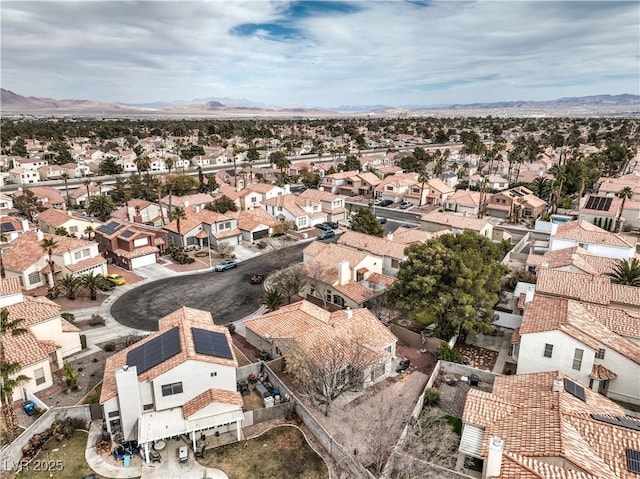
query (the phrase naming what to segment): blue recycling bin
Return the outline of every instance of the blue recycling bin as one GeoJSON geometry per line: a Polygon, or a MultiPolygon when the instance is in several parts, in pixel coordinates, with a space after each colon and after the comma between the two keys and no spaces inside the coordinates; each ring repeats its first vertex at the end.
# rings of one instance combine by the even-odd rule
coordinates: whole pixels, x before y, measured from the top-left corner
{"type": "Polygon", "coordinates": [[[24,411],[28,416],[32,416],[35,412],[36,406],[34,402],[32,401],[27,401],[22,404],[22,407],[24,411]]]}

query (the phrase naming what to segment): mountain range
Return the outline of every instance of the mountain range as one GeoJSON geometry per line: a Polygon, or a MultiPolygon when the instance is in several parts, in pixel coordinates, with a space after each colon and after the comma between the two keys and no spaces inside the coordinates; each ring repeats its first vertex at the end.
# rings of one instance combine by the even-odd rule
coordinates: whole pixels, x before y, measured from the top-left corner
{"type": "Polygon", "coordinates": [[[271,106],[248,100],[223,97],[213,97],[182,101],[161,102],[134,104],[100,102],[89,100],[26,97],[1,88],[0,111],[3,116],[14,115],[100,117],[204,117],[227,118],[258,117],[320,117],[353,116],[485,116],[489,115],[504,116],[594,116],[621,115],[640,115],[640,95],[622,94],[562,98],[549,101],[512,101],[485,103],[423,106],[388,106],[384,105],[354,106],[347,105],[333,108],[283,107],[271,106]]]}

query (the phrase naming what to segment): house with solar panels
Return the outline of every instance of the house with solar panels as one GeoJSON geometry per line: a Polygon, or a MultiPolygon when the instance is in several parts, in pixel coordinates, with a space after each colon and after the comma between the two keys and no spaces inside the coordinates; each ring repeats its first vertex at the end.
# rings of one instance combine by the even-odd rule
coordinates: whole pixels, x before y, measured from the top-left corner
{"type": "Polygon", "coordinates": [[[184,307],[160,319],[158,324],[159,330],[140,341],[108,358],[106,362],[100,399],[108,431],[116,442],[134,440],[138,442],[147,461],[152,447],[156,442],[188,434],[195,450],[196,440],[202,435],[217,435],[230,432],[235,433],[238,440],[242,439],[243,403],[242,396],[237,392],[236,375],[237,361],[233,350],[231,337],[227,328],[215,325],[209,312],[184,307]]]}
{"type": "Polygon", "coordinates": [[[570,376],[558,371],[547,372],[496,377],[491,393],[473,388],[468,392],[462,417],[463,426],[459,449],[459,464],[464,465],[462,471],[473,477],[501,479],[523,478],[594,479],[637,479],[640,472],[640,419],[628,416],[624,408],[605,397],[583,387],[570,376]]]}
{"type": "Polygon", "coordinates": [[[117,265],[130,270],[156,263],[158,255],[167,243],[163,238],[167,235],[161,230],[127,222],[113,220],[94,229],[95,239],[98,244],[100,252],[117,265]]]}
{"type": "Polygon", "coordinates": [[[581,199],[581,206],[579,212],[579,219],[584,220],[608,231],[617,231],[617,225],[622,213],[623,199],[616,197],[601,196],[590,194],[581,199]]]}

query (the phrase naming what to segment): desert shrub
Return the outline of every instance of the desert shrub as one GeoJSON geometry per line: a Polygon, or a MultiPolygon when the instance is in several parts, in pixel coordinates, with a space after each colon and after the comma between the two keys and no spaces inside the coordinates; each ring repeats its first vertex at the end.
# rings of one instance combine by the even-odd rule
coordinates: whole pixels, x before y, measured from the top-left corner
{"type": "Polygon", "coordinates": [[[428,388],[425,390],[423,407],[430,407],[438,405],[440,401],[440,394],[438,390],[434,388],[428,388]]]}
{"type": "Polygon", "coordinates": [[[115,351],[116,347],[116,344],[112,342],[108,342],[110,343],[106,343],[103,348],[106,352],[111,352],[115,351]]]}
{"type": "Polygon", "coordinates": [[[101,316],[97,314],[92,314],[91,318],[89,321],[89,325],[92,326],[104,325],[106,324],[106,320],[101,316]]]}
{"type": "Polygon", "coordinates": [[[61,316],[62,318],[70,322],[74,322],[75,320],[75,315],[71,313],[67,312],[65,312],[61,314],[61,316]]]}
{"type": "Polygon", "coordinates": [[[227,327],[230,333],[230,334],[234,334],[236,329],[236,328],[235,324],[231,323],[227,325],[227,327]]]}
{"type": "Polygon", "coordinates": [[[447,343],[443,342],[438,349],[437,354],[437,359],[451,362],[456,363],[463,364],[464,360],[462,354],[458,350],[450,348],[447,343]]]}
{"type": "Polygon", "coordinates": [[[267,248],[267,246],[266,242],[262,241],[260,241],[256,243],[256,247],[261,250],[263,250],[267,248]]]}

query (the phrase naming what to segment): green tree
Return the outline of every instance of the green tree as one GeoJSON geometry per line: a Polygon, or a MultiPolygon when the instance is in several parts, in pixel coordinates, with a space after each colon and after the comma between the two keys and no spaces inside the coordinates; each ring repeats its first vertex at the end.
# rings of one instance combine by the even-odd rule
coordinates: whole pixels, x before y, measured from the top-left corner
{"type": "Polygon", "coordinates": [[[61,174],[61,178],[64,182],[65,190],[65,203],[67,208],[70,208],[71,206],[69,198],[68,183],[69,178],[69,174],[65,172],[61,174]]]}
{"type": "Polygon", "coordinates": [[[181,220],[186,219],[186,213],[184,208],[180,207],[177,207],[171,211],[170,216],[170,221],[176,221],[176,228],[178,233],[179,239],[179,246],[183,247],[183,241],[181,227],[181,220]]]}
{"type": "Polygon", "coordinates": [[[625,259],[618,262],[610,273],[606,273],[612,278],[612,283],[638,287],[640,287],[640,261],[635,258],[629,259],[625,259]]]}
{"type": "Polygon", "coordinates": [[[166,175],[164,188],[166,192],[170,191],[177,196],[183,196],[197,189],[199,184],[198,180],[188,174],[179,173],[179,174],[166,175]]]}
{"type": "Polygon", "coordinates": [[[205,206],[206,209],[217,212],[223,214],[229,211],[236,212],[238,207],[232,199],[225,195],[221,195],[221,196],[217,198],[211,203],[205,206]]]}
{"type": "Polygon", "coordinates": [[[138,173],[149,170],[151,166],[151,160],[146,156],[140,156],[134,160],[134,162],[138,171],[138,173]]]}
{"type": "Polygon", "coordinates": [[[339,171],[356,171],[360,172],[362,169],[362,164],[354,155],[350,155],[346,158],[345,162],[339,165],[339,171]]]}
{"type": "Polygon", "coordinates": [[[32,191],[27,189],[23,191],[22,195],[14,195],[14,206],[20,214],[30,220],[34,220],[33,216],[38,208],[38,199],[32,191]]]}
{"type": "Polygon", "coordinates": [[[384,235],[384,229],[379,222],[377,218],[370,209],[361,209],[351,215],[350,226],[352,230],[371,235],[381,237],[384,235]]]}
{"type": "Polygon", "coordinates": [[[269,312],[274,311],[278,309],[284,304],[285,300],[281,292],[274,288],[267,288],[261,296],[260,300],[260,304],[264,306],[269,312]]]}
{"type": "Polygon", "coordinates": [[[93,271],[80,277],[80,282],[79,286],[83,289],[89,292],[91,300],[96,300],[98,291],[101,287],[105,287],[109,284],[106,278],[100,274],[96,273],[93,271]]]}
{"type": "Polygon", "coordinates": [[[94,228],[90,225],[88,225],[84,230],[84,234],[88,236],[86,237],[90,240],[92,239],[91,237],[94,232],[94,228]]]}
{"type": "Polygon", "coordinates": [[[469,333],[486,332],[492,329],[493,307],[498,301],[498,293],[501,287],[500,280],[505,271],[500,263],[501,251],[499,246],[494,244],[487,238],[471,231],[466,231],[457,235],[447,234],[423,243],[410,245],[406,250],[407,259],[401,263],[396,281],[387,292],[388,298],[399,308],[420,324],[425,326],[436,323],[436,334],[441,338],[448,338],[457,333],[462,337],[469,333]]]}
{"type": "Polygon", "coordinates": [[[124,167],[117,163],[116,159],[110,156],[101,161],[99,167],[99,173],[102,175],[116,175],[121,173],[124,171],[124,167]]]}
{"type": "Polygon", "coordinates": [[[116,208],[114,203],[110,196],[102,195],[98,195],[93,197],[92,197],[88,205],[87,210],[89,214],[98,216],[102,220],[100,221],[105,221],[116,208]]]}
{"type": "MultiPolygon", "coordinates": [[[[246,160],[249,165],[250,168],[252,169],[255,162],[259,161],[260,157],[260,155],[258,151],[255,147],[251,147],[247,152],[246,160]]],[[[250,183],[253,183],[253,172],[254,171],[250,171],[250,183]]]]}
{"type": "Polygon", "coordinates": [[[76,370],[72,364],[66,363],[63,367],[63,374],[67,390],[76,391],[79,389],[78,382],[78,374],[76,370]]]}
{"type": "Polygon", "coordinates": [[[56,287],[64,294],[67,299],[71,300],[75,300],[78,292],[81,288],[82,284],[80,278],[75,276],[71,274],[68,274],[61,278],[56,281],[56,287]]]}
{"type": "Polygon", "coordinates": [[[316,188],[320,183],[321,179],[320,175],[316,172],[310,171],[306,171],[301,175],[301,180],[304,185],[309,188],[316,188]]]}
{"type": "Polygon", "coordinates": [[[55,235],[60,236],[66,236],[66,237],[70,236],[69,232],[66,227],[62,226],[59,226],[61,227],[56,228],[54,232],[55,235]]]}
{"type": "Polygon", "coordinates": [[[11,148],[10,153],[13,156],[26,157],[29,155],[28,154],[25,141],[20,137],[18,137],[14,143],[11,148]]]}
{"type": "Polygon", "coordinates": [[[304,270],[301,264],[295,264],[279,271],[271,276],[269,280],[270,287],[279,291],[286,300],[289,305],[293,297],[298,294],[298,293],[305,283],[305,277],[304,270]]]}

